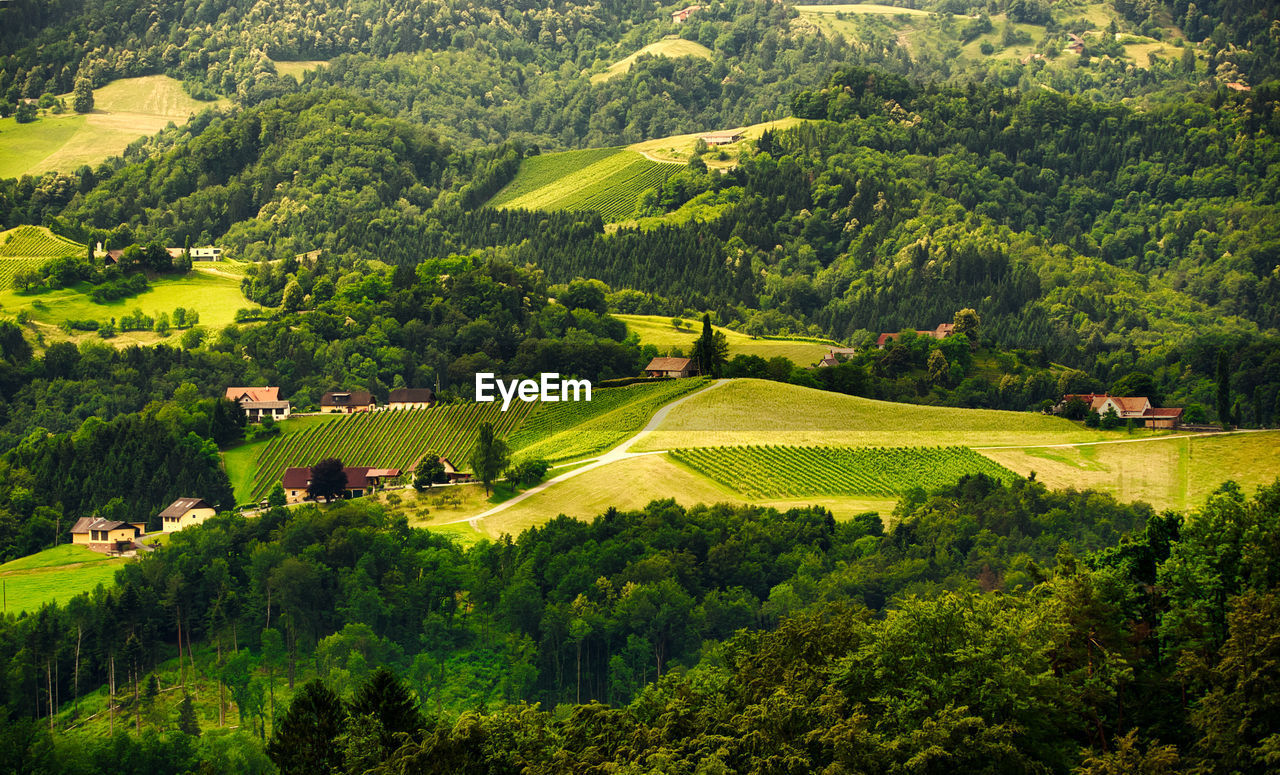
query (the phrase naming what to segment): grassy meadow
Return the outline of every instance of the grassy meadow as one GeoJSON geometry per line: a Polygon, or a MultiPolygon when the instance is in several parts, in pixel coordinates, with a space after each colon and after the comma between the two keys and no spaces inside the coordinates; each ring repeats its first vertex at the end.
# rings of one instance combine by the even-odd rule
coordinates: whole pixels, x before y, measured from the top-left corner
{"type": "Polygon", "coordinates": [[[0,587],[4,614],[15,614],[33,611],[50,602],[64,602],[83,592],[91,591],[100,584],[111,585],[115,572],[128,560],[108,557],[80,546],[65,544],[0,565],[0,587]]]}
{"type": "MultiPolygon", "coordinates": [[[[110,157],[121,154],[129,144],[140,138],[157,133],[171,123],[182,124],[193,114],[225,102],[204,102],[193,99],[182,90],[181,82],[162,74],[114,81],[94,91],[95,103],[93,110],[86,114],[66,113],[58,116],[44,111],[36,121],[19,125],[14,117],[0,119],[0,178],[42,173],[50,170],[72,171],[82,165],[94,165],[110,157]]],[[[71,95],[62,95],[69,103],[71,95]]]]}
{"type": "Polygon", "coordinates": [[[277,73],[282,76],[290,76],[301,83],[304,74],[307,72],[328,64],[327,60],[305,60],[287,61],[271,60],[277,73]]]}
{"type": "MultiPolygon", "coordinates": [[[[781,339],[755,338],[739,332],[717,326],[716,330],[724,333],[728,342],[730,358],[739,354],[759,356],[767,360],[776,357],[785,357],[800,366],[812,366],[823,358],[830,346],[839,346],[834,342],[830,342],[781,339]]],[[[664,354],[676,347],[687,353],[701,333],[701,322],[697,320],[686,320],[684,327],[677,329],[672,325],[670,317],[643,315],[612,314],[617,318],[625,322],[629,333],[634,333],[643,344],[653,344],[664,354]]]]}
{"type": "Polygon", "coordinates": [[[682,39],[676,36],[670,36],[659,41],[646,45],[638,51],[610,65],[605,71],[592,75],[590,79],[592,83],[604,82],[630,71],[636,60],[643,56],[660,56],[671,58],[690,56],[705,59],[711,59],[713,55],[712,51],[699,43],[682,39]]]}

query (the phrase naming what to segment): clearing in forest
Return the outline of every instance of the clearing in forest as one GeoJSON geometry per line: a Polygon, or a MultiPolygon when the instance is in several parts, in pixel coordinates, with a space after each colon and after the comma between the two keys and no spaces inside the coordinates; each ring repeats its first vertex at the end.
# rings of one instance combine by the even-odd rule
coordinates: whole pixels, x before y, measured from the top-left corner
{"type": "MultiPolygon", "coordinates": [[[[797,365],[805,367],[814,365],[826,355],[830,347],[841,346],[834,342],[814,339],[756,338],[743,333],[716,326],[715,330],[724,333],[728,342],[730,359],[738,354],[759,356],[767,360],[776,357],[785,357],[797,365]]],[[[613,314],[612,316],[626,323],[628,332],[637,335],[642,344],[651,344],[664,354],[677,347],[687,353],[701,333],[702,322],[697,319],[683,319],[681,328],[677,329],[672,323],[672,318],[662,316],[613,314]]]]}
{"type": "Polygon", "coordinates": [[[627,219],[635,213],[639,195],[647,189],[661,187],[669,176],[679,170],[678,166],[650,161],[640,154],[623,148],[607,148],[539,155],[524,159],[515,178],[490,201],[492,206],[536,210],[564,210],[597,211],[609,222],[627,219]]]}
{"type": "Polygon", "coordinates": [[[629,72],[636,60],[643,56],[660,56],[670,58],[676,58],[690,56],[705,59],[711,59],[714,52],[697,42],[685,40],[676,36],[670,36],[659,41],[646,45],[638,51],[610,65],[605,71],[592,75],[590,79],[591,83],[602,83],[629,72]]]}

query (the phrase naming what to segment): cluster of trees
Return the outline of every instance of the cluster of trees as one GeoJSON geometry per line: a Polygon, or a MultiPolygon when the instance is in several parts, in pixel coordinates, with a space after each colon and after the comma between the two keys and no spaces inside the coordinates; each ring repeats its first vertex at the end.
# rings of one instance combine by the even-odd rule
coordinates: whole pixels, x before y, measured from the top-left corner
{"type": "MultiPolygon", "coordinates": [[[[589,523],[561,518],[519,536],[464,549],[363,503],[270,510],[254,520],[225,515],[173,536],[172,545],[127,567],[114,587],[0,626],[0,651],[12,669],[0,689],[17,745],[9,755],[26,766],[76,754],[74,747],[41,744],[54,693],[65,702],[103,682],[112,663],[136,662],[139,684],[183,642],[198,647],[187,666],[225,683],[242,715],[242,744],[270,737],[266,750],[284,772],[314,771],[322,763],[356,771],[506,771],[517,764],[538,772],[659,760],[691,766],[711,758],[732,769],[813,772],[835,765],[887,771],[926,753],[957,767],[991,760],[1019,770],[1114,772],[1159,760],[1214,771],[1264,772],[1277,701],[1244,681],[1277,659],[1266,622],[1276,614],[1280,482],[1249,498],[1228,484],[1186,518],[1090,492],[1051,492],[1032,480],[1003,484],[978,475],[935,494],[912,492],[898,505],[891,528],[873,514],[837,523],[821,508],[778,511],[728,506],[681,508],[668,500],[628,514],[611,510],[589,523]],[[253,699],[315,675],[325,682],[301,687],[287,711],[253,699]],[[572,711],[548,713],[522,702],[570,702],[572,711]]],[[[170,731],[160,738],[176,755],[194,756],[187,733],[170,731]]],[[[147,725],[172,730],[174,719],[147,725]]]]}

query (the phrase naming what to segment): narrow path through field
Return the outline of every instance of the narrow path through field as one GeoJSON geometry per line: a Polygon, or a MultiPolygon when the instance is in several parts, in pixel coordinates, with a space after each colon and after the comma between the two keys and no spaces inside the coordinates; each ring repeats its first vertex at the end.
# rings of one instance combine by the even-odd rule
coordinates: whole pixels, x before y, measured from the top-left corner
{"type": "Polygon", "coordinates": [[[658,427],[666,418],[671,410],[695,396],[699,396],[722,385],[727,384],[728,380],[721,379],[704,388],[697,390],[661,407],[638,433],[626,439],[599,457],[589,460],[586,464],[548,480],[509,499],[478,515],[425,526],[428,528],[465,522],[478,529],[478,521],[499,513],[516,504],[543,491],[552,486],[586,472],[621,460],[652,455],[663,454],[665,450],[636,453],[628,451],[635,443],[658,427]]]}
{"type": "Polygon", "coordinates": [[[649,152],[644,150],[637,150],[636,152],[642,155],[646,159],[652,162],[671,165],[684,166],[682,162],[653,155],[649,152]]]}
{"type": "Polygon", "coordinates": [[[1011,449],[1066,448],[1075,447],[1153,442],[1208,437],[1221,437],[1240,434],[1264,432],[1269,429],[1241,429],[1234,431],[1225,432],[1217,431],[1165,436],[1155,436],[1136,439],[1130,439],[1069,443],[990,446],[975,446],[969,447],[975,451],[1011,449]]]}

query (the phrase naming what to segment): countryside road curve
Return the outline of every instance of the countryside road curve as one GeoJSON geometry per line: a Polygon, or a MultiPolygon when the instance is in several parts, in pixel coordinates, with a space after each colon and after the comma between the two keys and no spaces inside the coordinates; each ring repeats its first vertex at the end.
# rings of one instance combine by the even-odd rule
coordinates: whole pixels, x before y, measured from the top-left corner
{"type": "Polygon", "coordinates": [[[552,486],[583,473],[620,460],[658,454],[664,454],[665,450],[637,453],[629,452],[630,448],[640,439],[654,430],[665,420],[671,410],[693,397],[702,395],[727,383],[726,379],[719,379],[706,387],[695,391],[660,407],[641,430],[598,457],[583,465],[539,484],[509,499],[478,515],[424,526],[428,528],[466,522],[477,528],[479,521],[499,513],[516,504],[543,491],[552,486]]]}

